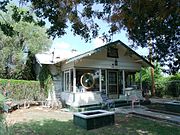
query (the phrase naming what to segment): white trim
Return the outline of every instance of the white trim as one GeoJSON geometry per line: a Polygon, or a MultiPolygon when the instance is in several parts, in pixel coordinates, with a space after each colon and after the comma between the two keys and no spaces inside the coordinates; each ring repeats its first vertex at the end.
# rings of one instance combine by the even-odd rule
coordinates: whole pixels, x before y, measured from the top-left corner
{"type": "Polygon", "coordinates": [[[76,70],[77,69],[73,68],[73,93],[76,93],[76,70]]]}
{"type": "Polygon", "coordinates": [[[71,77],[71,70],[73,69],[70,69],[69,72],[69,90],[71,93],[71,80],[72,82],[71,77]]]}
{"type": "Polygon", "coordinates": [[[70,92],[70,79],[71,81],[70,74],[70,69],[65,71],[64,72],[64,91],[69,92],[70,92]],[[68,84],[66,84],[66,78],[67,80],[66,76],[67,78],[66,74],[69,74],[69,80],[68,84]],[[66,89],[67,85],[68,85],[69,85],[69,89],[66,89]]]}
{"type": "Polygon", "coordinates": [[[102,77],[101,79],[102,75],[101,77],[102,73],[100,68],[99,70],[99,89],[100,93],[102,90],[102,83],[101,81],[102,77]]]}
{"type": "Polygon", "coordinates": [[[107,68],[105,71],[105,75],[106,87],[106,95],[107,93],[108,82],[106,81],[108,81],[107,76],[108,78],[107,73],[107,68]]]}
{"type": "Polygon", "coordinates": [[[125,70],[122,70],[123,82],[123,94],[125,94],[125,70]]]}

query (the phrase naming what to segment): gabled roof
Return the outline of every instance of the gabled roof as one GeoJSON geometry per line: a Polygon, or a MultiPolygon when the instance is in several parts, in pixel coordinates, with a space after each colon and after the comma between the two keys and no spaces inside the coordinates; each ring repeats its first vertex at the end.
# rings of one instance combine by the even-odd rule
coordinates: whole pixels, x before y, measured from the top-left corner
{"type": "Polygon", "coordinates": [[[121,45],[131,52],[139,58],[148,65],[152,67],[153,67],[155,66],[148,61],[133,50],[129,47],[119,40],[117,40],[117,41],[106,44],[103,46],[99,47],[95,49],[81,54],[65,60],[66,62],[67,63],[78,60],[79,59],[89,56],[98,52],[101,51],[101,50],[113,45],[121,45]]]}

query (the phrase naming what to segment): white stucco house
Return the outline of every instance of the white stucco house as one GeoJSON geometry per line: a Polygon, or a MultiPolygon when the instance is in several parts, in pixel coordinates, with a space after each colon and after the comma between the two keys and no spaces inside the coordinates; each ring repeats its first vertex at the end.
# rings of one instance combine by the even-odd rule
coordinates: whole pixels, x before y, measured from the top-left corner
{"type": "Polygon", "coordinates": [[[72,107],[78,107],[98,104],[102,102],[100,94],[103,90],[111,100],[128,100],[128,96],[133,93],[138,95],[142,98],[142,85],[141,81],[135,82],[135,75],[138,71],[140,80],[141,80],[141,69],[145,67],[153,67],[153,65],[130,48],[119,40],[118,41],[112,42],[100,47],[90,51],[72,57],[66,58],[66,54],[61,54],[56,58],[54,54],[47,58],[45,56],[41,57],[44,54],[37,54],[36,58],[39,64],[47,64],[53,76],[54,86],[56,97],[61,99],[68,105],[72,107]]]}

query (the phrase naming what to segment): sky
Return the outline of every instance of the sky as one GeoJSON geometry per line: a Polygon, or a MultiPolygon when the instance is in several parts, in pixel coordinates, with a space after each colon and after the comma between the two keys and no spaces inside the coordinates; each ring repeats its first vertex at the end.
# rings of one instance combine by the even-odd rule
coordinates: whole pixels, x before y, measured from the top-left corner
{"type": "MultiPolygon", "coordinates": [[[[106,42],[102,42],[104,41],[100,38],[99,37],[101,37],[103,32],[107,32],[109,29],[109,28],[108,24],[102,21],[98,21],[98,24],[102,27],[99,32],[99,36],[91,41],[86,43],[84,39],[81,39],[81,37],[77,35],[78,36],[74,36],[72,32],[71,32],[69,27],[67,30],[67,34],[66,34],[60,38],[55,38],[51,47],[50,51],[54,51],[58,53],[60,52],[65,53],[66,51],[67,55],[72,49],[78,50],[75,52],[78,54],[86,52],[90,50],[92,50],[96,48],[106,44],[106,42]]],[[[122,30],[120,31],[122,32],[113,35],[111,43],[112,42],[118,40],[119,40],[126,44],[126,45],[130,45],[132,41],[128,40],[127,34],[126,31],[122,30]]],[[[141,48],[137,49],[136,50],[132,48],[135,51],[139,54],[145,56],[149,55],[148,54],[148,50],[144,48],[145,49],[141,48]]],[[[46,25],[47,29],[50,25],[48,22],[46,25]]]]}
{"type": "MultiPolygon", "coordinates": [[[[79,36],[74,36],[72,32],[71,33],[70,28],[68,28],[66,32],[68,33],[60,38],[55,38],[53,41],[53,43],[50,49],[50,52],[54,51],[55,53],[62,54],[71,55],[70,53],[72,49],[75,50],[73,49],[77,50],[76,53],[77,54],[83,53],[101,46],[107,44],[101,40],[103,39],[98,38],[92,39],[91,43],[89,42],[86,43],[85,40],[81,39],[81,37],[79,36]]],[[[128,39],[127,34],[123,29],[120,33],[113,35],[112,42],[118,40],[120,40],[127,45],[129,45],[131,44],[129,40],[128,39]]],[[[102,21],[98,21],[98,22],[102,28],[101,28],[99,37],[100,36],[103,36],[101,35],[103,32],[107,32],[109,27],[108,24],[102,21]]],[[[135,51],[141,55],[147,56],[148,55],[148,51],[149,50],[140,48],[135,50],[135,51]]],[[[46,27],[48,28],[50,25],[51,24],[46,21],[46,27]]],[[[12,0],[17,4],[18,4],[18,0],[12,0]]],[[[133,47],[132,49],[134,50],[133,47]]]]}
{"type": "MultiPolygon", "coordinates": [[[[84,42],[86,41],[80,38],[82,37],[78,36],[74,36],[73,33],[68,30],[66,35],[65,35],[60,38],[55,38],[55,40],[53,40],[53,45],[52,43],[51,51],[55,50],[55,52],[70,51],[73,49],[77,50],[77,53],[83,53],[87,51],[92,50],[96,48],[106,44],[102,39],[98,37],[94,39],[92,39],[91,43],[87,42],[87,43],[84,42]]],[[[121,32],[113,36],[112,42],[118,40],[120,40],[127,45],[130,45],[131,43],[128,39],[127,34],[126,32],[122,30],[121,32]]],[[[135,51],[141,55],[147,56],[148,55],[148,51],[149,50],[140,48],[135,50],[135,51]]],[[[103,22],[102,25],[104,25],[103,22]]],[[[133,47],[132,49],[134,50],[133,47]]],[[[103,29],[102,30],[103,32],[103,29]]]]}

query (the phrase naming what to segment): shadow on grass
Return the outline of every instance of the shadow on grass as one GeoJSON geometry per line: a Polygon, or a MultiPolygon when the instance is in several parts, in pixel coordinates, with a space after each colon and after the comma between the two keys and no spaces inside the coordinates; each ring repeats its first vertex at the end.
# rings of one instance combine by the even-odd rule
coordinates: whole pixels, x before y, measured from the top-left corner
{"type": "Polygon", "coordinates": [[[55,120],[45,120],[41,121],[33,121],[26,123],[20,123],[14,124],[14,125],[9,127],[9,131],[10,135],[17,135],[15,134],[22,135],[66,135],[77,134],[82,135],[80,134],[85,133],[85,130],[80,129],[75,126],[72,121],[68,121],[64,122],[55,120]]]}
{"type": "Polygon", "coordinates": [[[18,123],[13,125],[9,127],[9,134],[12,135],[130,135],[128,134],[137,135],[174,135],[180,133],[180,131],[179,126],[170,125],[165,123],[138,118],[133,117],[131,116],[117,115],[116,117],[116,121],[115,125],[111,126],[108,126],[97,129],[91,130],[84,130],[73,124],[73,121],[68,121],[64,122],[55,120],[33,121],[26,123],[18,123]]]}

